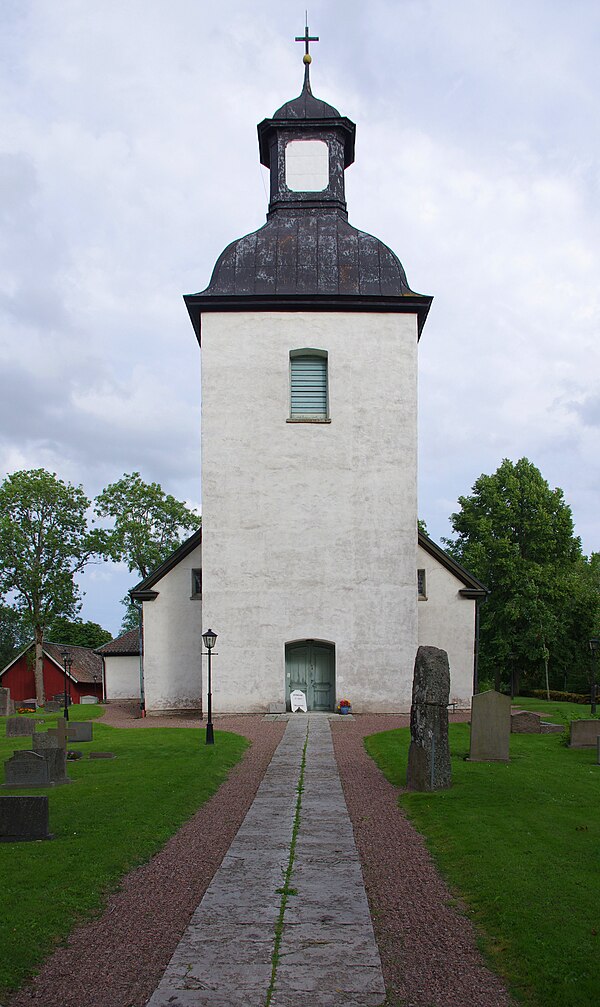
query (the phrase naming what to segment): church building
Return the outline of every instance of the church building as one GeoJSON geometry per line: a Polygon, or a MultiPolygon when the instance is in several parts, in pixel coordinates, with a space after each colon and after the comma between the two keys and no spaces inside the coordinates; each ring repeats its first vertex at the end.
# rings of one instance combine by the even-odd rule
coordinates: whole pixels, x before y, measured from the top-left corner
{"type": "Polygon", "coordinates": [[[468,706],[473,689],[476,606],[486,589],[417,530],[417,348],[432,298],[412,291],[400,260],[382,241],[352,226],[347,219],[344,172],[354,161],[355,123],[311,92],[307,28],[303,91],[258,125],[260,162],[270,171],[270,199],[265,226],[231,243],[218,259],[208,288],[184,298],[202,353],[202,531],[131,593],[144,604],[144,673],[147,712],[200,706],[201,631],[211,626],[218,634],[213,670],[214,712],[265,712],[289,706],[290,692],[299,689],[305,693],[309,710],[331,711],[342,698],[350,699],[355,712],[398,712],[410,707],[415,652],[421,643],[443,647],[450,654],[451,700],[468,706]],[[176,630],[169,627],[175,576],[181,585],[176,630]]]}

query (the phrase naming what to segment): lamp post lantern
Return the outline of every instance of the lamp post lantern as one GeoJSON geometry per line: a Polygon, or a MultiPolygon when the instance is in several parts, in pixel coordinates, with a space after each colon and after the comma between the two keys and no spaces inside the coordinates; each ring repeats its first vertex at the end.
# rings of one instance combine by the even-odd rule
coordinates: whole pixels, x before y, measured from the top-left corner
{"type": "Polygon", "coordinates": [[[591,713],[596,714],[596,691],[597,687],[596,682],[596,663],[600,649],[600,638],[594,637],[589,640],[589,644],[592,660],[591,700],[591,713]]]}
{"type": "Polygon", "coordinates": [[[69,693],[68,690],[68,683],[73,661],[72,657],[68,652],[64,651],[62,653],[64,669],[64,716],[65,720],[69,720],[68,700],[68,696],[70,696],[70,681],[69,684],[69,693]]]}
{"type": "Polygon", "coordinates": [[[211,664],[212,658],[212,651],[216,642],[217,634],[209,628],[202,636],[207,653],[208,659],[207,702],[208,700],[207,711],[206,738],[206,744],[214,744],[214,735],[212,719],[212,668],[211,664]]]}

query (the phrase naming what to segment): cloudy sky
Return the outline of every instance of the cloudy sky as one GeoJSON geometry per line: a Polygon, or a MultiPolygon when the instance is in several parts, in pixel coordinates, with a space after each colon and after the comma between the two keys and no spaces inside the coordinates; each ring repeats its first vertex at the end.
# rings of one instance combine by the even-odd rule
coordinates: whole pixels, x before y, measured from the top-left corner
{"type": "MultiPolygon", "coordinates": [[[[230,0],[3,0],[0,4],[0,477],[21,468],[46,467],[94,495],[125,472],[138,471],[191,505],[201,507],[199,351],[181,296],[205,288],[224,245],[265,222],[266,176],[258,161],[256,124],[301,90],[303,49],[292,38],[303,31],[304,3],[230,0]]],[[[309,8],[309,26],[322,40],[313,46],[312,90],[357,123],[356,163],[346,173],[350,222],[387,242],[402,259],[412,288],[436,298],[420,344],[420,511],[434,539],[449,533],[448,517],[481,472],[493,472],[504,458],[530,457],[552,486],[563,487],[586,552],[599,549],[600,123],[600,6],[596,0],[317,0],[309,8]]],[[[117,632],[121,616],[119,600],[133,580],[126,570],[104,564],[85,574],[83,616],[117,632]]]]}

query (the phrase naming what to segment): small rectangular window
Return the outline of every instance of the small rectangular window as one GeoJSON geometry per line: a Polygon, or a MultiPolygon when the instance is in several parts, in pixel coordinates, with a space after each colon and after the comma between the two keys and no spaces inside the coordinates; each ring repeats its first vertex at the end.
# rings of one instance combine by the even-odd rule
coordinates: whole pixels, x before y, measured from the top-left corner
{"type": "Polygon", "coordinates": [[[202,569],[194,569],[192,572],[192,588],[191,599],[202,597],[202,569]]]}
{"type": "Polygon", "coordinates": [[[322,353],[318,354],[312,353],[301,354],[294,352],[290,357],[290,385],[291,391],[290,414],[291,418],[320,419],[326,419],[328,415],[328,378],[327,355],[322,353]]]}
{"type": "Polygon", "coordinates": [[[425,569],[417,569],[417,577],[418,595],[419,599],[425,600],[427,599],[426,588],[426,574],[425,569]]]}

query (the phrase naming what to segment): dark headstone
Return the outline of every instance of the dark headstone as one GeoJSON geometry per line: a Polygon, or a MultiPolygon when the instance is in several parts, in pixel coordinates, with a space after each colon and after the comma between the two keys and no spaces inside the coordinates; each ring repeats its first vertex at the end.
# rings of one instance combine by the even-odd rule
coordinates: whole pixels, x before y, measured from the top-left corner
{"type": "Polygon", "coordinates": [[[48,765],[49,785],[60,785],[72,782],[66,772],[66,749],[59,746],[54,748],[47,748],[39,753],[43,757],[48,765]]]}
{"type": "Polygon", "coordinates": [[[47,796],[0,796],[0,842],[32,841],[49,839],[53,838],[49,831],[49,813],[47,796]]]}
{"type": "Polygon", "coordinates": [[[511,733],[518,733],[537,734],[541,733],[541,714],[527,711],[520,711],[511,715],[511,733]]]}
{"type": "Polygon", "coordinates": [[[61,708],[61,703],[53,700],[47,700],[44,708],[46,713],[58,712],[61,708]]]}
{"type": "Polygon", "coordinates": [[[509,761],[509,752],[511,721],[511,698],[493,690],[472,696],[471,718],[470,761],[509,761]]]}
{"type": "Polygon", "coordinates": [[[47,763],[43,755],[32,751],[16,751],[11,758],[4,763],[5,769],[5,787],[44,787],[49,785],[49,771],[47,763]]]}
{"type": "Polygon", "coordinates": [[[67,728],[67,737],[69,742],[81,743],[84,742],[91,742],[93,739],[93,725],[91,721],[85,722],[75,722],[69,721],[67,728]]]}
{"type": "Polygon", "coordinates": [[[448,735],[448,706],[450,683],[448,657],[446,652],[438,648],[422,646],[418,649],[415,662],[411,711],[411,741],[409,750],[407,776],[407,788],[420,791],[429,791],[451,787],[451,768],[448,735]]]}
{"type": "Polygon", "coordinates": [[[32,739],[32,750],[40,753],[48,749],[56,749],[60,747],[59,740],[55,734],[51,734],[48,732],[38,732],[33,734],[32,739]]]}
{"type": "Polygon", "coordinates": [[[37,704],[35,699],[25,700],[19,701],[19,707],[22,709],[26,709],[32,712],[35,712],[37,708],[37,704]]]}
{"type": "Polygon", "coordinates": [[[35,731],[36,721],[28,718],[16,716],[17,717],[9,717],[6,722],[6,737],[27,737],[32,735],[35,731]]]}
{"type": "Polygon", "coordinates": [[[114,753],[106,752],[93,752],[89,753],[89,759],[114,759],[115,757],[114,753]]]}
{"type": "Polygon", "coordinates": [[[14,712],[14,703],[10,697],[10,689],[2,687],[0,690],[0,716],[11,716],[14,712]]]}

